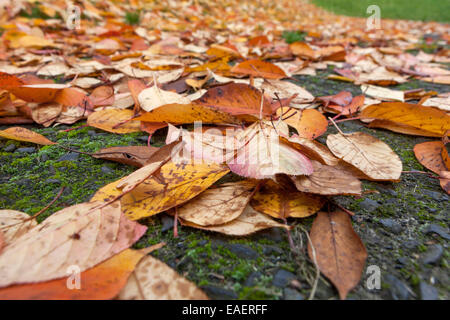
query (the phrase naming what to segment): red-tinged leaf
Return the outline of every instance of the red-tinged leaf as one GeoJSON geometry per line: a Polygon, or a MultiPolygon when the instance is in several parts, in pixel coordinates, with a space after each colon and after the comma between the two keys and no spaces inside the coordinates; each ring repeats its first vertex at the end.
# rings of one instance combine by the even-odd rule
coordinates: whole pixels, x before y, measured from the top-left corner
{"type": "Polygon", "coordinates": [[[14,284],[40,282],[66,277],[68,267],[76,265],[82,271],[89,269],[128,248],[142,236],[147,228],[126,218],[122,212],[119,202],[99,209],[101,202],[84,203],[63,209],[53,214],[43,222],[9,245],[0,256],[0,287],[5,287],[14,284]]]}

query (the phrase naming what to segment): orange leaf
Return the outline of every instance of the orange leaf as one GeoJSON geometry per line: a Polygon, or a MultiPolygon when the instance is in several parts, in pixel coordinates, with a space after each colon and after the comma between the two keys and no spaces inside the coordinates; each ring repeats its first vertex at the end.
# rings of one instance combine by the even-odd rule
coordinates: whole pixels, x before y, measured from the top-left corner
{"type": "Polygon", "coordinates": [[[16,285],[0,289],[0,299],[13,300],[100,300],[111,299],[115,297],[125,285],[129,276],[134,270],[137,264],[146,254],[135,250],[127,249],[98,265],[81,273],[80,276],[80,289],[70,289],[67,284],[70,283],[70,277],[43,282],[30,284],[16,285]]]}
{"type": "MultiPolygon", "coordinates": [[[[234,83],[230,83],[209,89],[201,98],[193,101],[195,103],[212,108],[235,115],[242,115],[246,114],[259,116],[260,112],[261,104],[263,97],[262,93],[254,87],[246,84],[234,83]]],[[[272,112],[270,102],[264,97],[263,106],[263,115],[270,115],[272,112]]]]}
{"type": "Polygon", "coordinates": [[[110,132],[123,134],[124,133],[138,132],[141,131],[140,126],[140,122],[133,120],[129,121],[134,115],[133,110],[123,109],[108,109],[95,112],[88,116],[87,123],[88,125],[110,132]]]}
{"type": "Polygon", "coordinates": [[[0,131],[0,137],[1,137],[14,140],[22,141],[34,143],[42,145],[51,145],[56,144],[56,143],[49,140],[43,136],[30,130],[20,127],[12,127],[7,129],[0,131]]]}
{"type": "Polygon", "coordinates": [[[299,137],[309,139],[315,139],[320,136],[327,131],[328,126],[328,122],[323,114],[318,111],[314,109],[306,109],[292,117],[285,120],[285,122],[293,127],[297,130],[299,137]]]}
{"type": "Polygon", "coordinates": [[[386,102],[377,105],[373,105],[366,108],[361,112],[361,118],[370,119],[375,119],[388,120],[410,126],[420,129],[439,134],[441,136],[445,134],[447,130],[450,130],[450,116],[443,111],[429,107],[424,107],[419,105],[397,102],[386,102]]]}
{"type": "Polygon", "coordinates": [[[287,77],[287,76],[283,70],[274,64],[256,59],[248,60],[241,63],[233,67],[230,71],[236,73],[248,75],[251,75],[255,77],[260,77],[268,79],[281,79],[287,77]]]}
{"type": "Polygon", "coordinates": [[[430,142],[426,142],[415,145],[414,149],[413,149],[416,157],[421,164],[428,169],[438,174],[442,171],[446,171],[450,170],[447,150],[444,145],[441,141],[432,141],[430,142]],[[444,163],[444,157],[448,161],[444,163]]]}

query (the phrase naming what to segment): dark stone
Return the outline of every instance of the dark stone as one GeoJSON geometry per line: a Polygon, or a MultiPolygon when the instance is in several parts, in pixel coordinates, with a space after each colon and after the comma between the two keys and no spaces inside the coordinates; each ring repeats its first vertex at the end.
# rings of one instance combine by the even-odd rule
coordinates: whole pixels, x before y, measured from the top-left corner
{"type": "Polygon", "coordinates": [[[203,240],[199,242],[198,241],[198,246],[206,246],[204,245],[208,244],[209,241],[207,240],[203,240]]]}
{"type": "Polygon", "coordinates": [[[228,290],[224,288],[211,285],[206,285],[201,287],[206,294],[212,299],[219,300],[223,300],[238,299],[238,295],[233,291],[232,290],[228,290]]]}
{"type": "Polygon", "coordinates": [[[411,289],[405,284],[400,280],[392,274],[389,274],[385,276],[385,281],[389,286],[389,290],[393,299],[396,300],[406,300],[410,297],[411,289]]]}
{"type": "Polygon", "coordinates": [[[428,225],[424,230],[424,233],[427,234],[431,233],[435,233],[442,237],[443,239],[450,240],[450,235],[446,229],[439,225],[434,224],[430,224],[432,225],[428,225]]]}
{"type": "Polygon", "coordinates": [[[165,214],[164,213],[161,217],[162,227],[161,232],[165,232],[173,228],[174,224],[174,218],[165,214]]]}
{"type": "Polygon", "coordinates": [[[277,246],[265,245],[262,250],[262,253],[265,255],[270,255],[275,254],[280,255],[284,252],[277,246]]]}
{"type": "Polygon", "coordinates": [[[74,161],[78,159],[79,157],[79,153],[71,152],[69,153],[64,155],[60,157],[57,161],[74,161]]]}
{"type": "Polygon", "coordinates": [[[285,234],[286,231],[285,231],[280,228],[270,228],[270,229],[263,231],[260,234],[263,238],[277,242],[283,241],[285,234]]]}
{"type": "Polygon", "coordinates": [[[12,144],[8,145],[8,146],[4,148],[4,152],[13,152],[16,148],[17,147],[13,144],[12,144]]]}
{"type": "Polygon", "coordinates": [[[37,150],[36,149],[35,147],[21,147],[23,148],[19,148],[14,152],[21,153],[33,153],[37,150]]]}
{"type": "Polygon", "coordinates": [[[148,140],[148,136],[140,136],[142,137],[138,137],[137,139],[143,142],[147,142],[148,140]]]}
{"type": "Polygon", "coordinates": [[[47,154],[43,153],[40,157],[40,160],[43,162],[47,161],[48,159],[49,161],[49,158],[47,154]]]}
{"type": "Polygon", "coordinates": [[[379,220],[381,224],[392,232],[392,233],[397,234],[401,233],[403,229],[399,223],[392,219],[388,219],[381,219],[379,220]]]}
{"type": "Polygon", "coordinates": [[[95,130],[88,130],[88,132],[87,132],[89,136],[94,137],[98,134],[95,130]]]}
{"type": "Polygon", "coordinates": [[[246,280],[244,285],[248,287],[251,287],[255,285],[257,280],[262,276],[262,273],[257,271],[255,271],[250,274],[246,280]]]}
{"type": "Polygon", "coordinates": [[[304,300],[304,296],[301,294],[296,290],[288,288],[285,288],[283,291],[283,299],[286,300],[304,300]]]}
{"type": "Polygon", "coordinates": [[[105,174],[110,174],[114,172],[114,170],[113,170],[107,166],[102,166],[100,170],[105,174]]]}
{"type": "Polygon", "coordinates": [[[16,182],[17,185],[26,186],[30,186],[32,183],[33,182],[29,179],[24,178],[26,179],[21,179],[17,181],[16,182]]]}
{"type": "Polygon", "coordinates": [[[448,197],[444,194],[441,192],[427,190],[423,190],[422,193],[428,196],[434,200],[437,201],[441,201],[448,197]]]}
{"type": "Polygon", "coordinates": [[[437,264],[440,260],[443,254],[443,247],[439,244],[435,244],[430,246],[426,252],[422,255],[421,259],[424,264],[437,264]]]}
{"type": "Polygon", "coordinates": [[[402,244],[404,248],[412,250],[417,248],[418,247],[420,243],[418,241],[414,240],[408,240],[404,242],[402,243],[404,244],[402,244]]]}
{"type": "Polygon", "coordinates": [[[282,288],[287,286],[290,282],[296,278],[296,276],[292,273],[283,269],[279,269],[274,276],[272,283],[274,286],[282,288]]]}
{"type": "Polygon", "coordinates": [[[367,211],[373,211],[377,209],[380,205],[378,202],[373,200],[369,198],[365,198],[362,202],[359,203],[360,207],[361,208],[367,211]]]}
{"type": "Polygon", "coordinates": [[[397,196],[397,192],[391,188],[387,186],[379,185],[378,186],[377,184],[376,189],[383,193],[386,193],[393,197],[395,197],[397,196]]]}
{"type": "Polygon", "coordinates": [[[44,182],[47,183],[52,183],[59,184],[62,182],[58,179],[54,179],[50,178],[51,179],[48,179],[44,182]]]}
{"type": "Polygon", "coordinates": [[[249,247],[249,246],[241,244],[231,244],[227,245],[227,248],[238,257],[244,259],[255,259],[258,257],[258,253],[254,250],[249,247]]]}
{"type": "Polygon", "coordinates": [[[399,257],[397,260],[397,262],[401,264],[402,265],[406,265],[408,262],[408,258],[404,257],[399,257]]]}
{"type": "Polygon", "coordinates": [[[211,246],[213,249],[217,249],[219,246],[224,247],[226,246],[226,242],[222,241],[224,240],[216,239],[211,239],[211,246]]]}
{"type": "Polygon", "coordinates": [[[425,282],[421,281],[419,285],[421,300],[437,300],[438,298],[438,290],[434,287],[430,285],[425,282]]]}

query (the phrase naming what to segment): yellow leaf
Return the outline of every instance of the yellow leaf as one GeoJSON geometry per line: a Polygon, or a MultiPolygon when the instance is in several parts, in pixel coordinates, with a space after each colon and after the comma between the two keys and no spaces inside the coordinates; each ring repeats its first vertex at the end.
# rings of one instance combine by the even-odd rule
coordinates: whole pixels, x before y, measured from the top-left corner
{"type": "Polygon", "coordinates": [[[20,127],[12,127],[7,129],[0,131],[0,137],[15,140],[29,142],[42,145],[51,145],[56,144],[56,143],[49,140],[43,136],[30,130],[20,127]]]}

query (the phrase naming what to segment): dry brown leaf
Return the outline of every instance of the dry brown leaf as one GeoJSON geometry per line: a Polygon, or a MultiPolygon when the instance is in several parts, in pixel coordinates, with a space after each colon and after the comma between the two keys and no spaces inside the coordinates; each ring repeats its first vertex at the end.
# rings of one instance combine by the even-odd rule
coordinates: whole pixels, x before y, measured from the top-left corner
{"type": "Polygon", "coordinates": [[[36,219],[30,219],[30,216],[27,214],[19,211],[11,210],[0,210],[0,231],[3,234],[4,246],[11,244],[14,240],[20,237],[26,233],[31,229],[37,225],[36,219]]]}
{"type": "Polygon", "coordinates": [[[39,134],[25,128],[19,127],[10,127],[10,128],[0,131],[0,137],[20,141],[29,142],[41,145],[52,145],[56,143],[49,140],[43,136],[39,134]]]}
{"type": "Polygon", "coordinates": [[[215,109],[193,103],[189,104],[170,104],[161,106],[149,112],[145,113],[134,119],[147,122],[163,122],[179,124],[190,123],[197,121],[201,121],[204,123],[218,123],[222,124],[233,123],[240,123],[240,121],[233,116],[215,109]]]}
{"type": "Polygon", "coordinates": [[[245,236],[267,228],[278,227],[288,229],[290,228],[286,225],[278,222],[270,218],[266,215],[255,210],[249,205],[248,205],[240,216],[234,220],[228,223],[222,225],[210,226],[205,227],[191,223],[186,221],[182,221],[183,224],[192,227],[199,229],[221,233],[232,236],[245,236]]]}
{"type": "Polygon", "coordinates": [[[369,123],[368,128],[382,128],[390,130],[396,132],[411,135],[430,137],[441,137],[441,134],[428,131],[403,124],[387,120],[381,120],[375,119],[369,123]]]}
{"type": "Polygon", "coordinates": [[[122,214],[120,204],[116,203],[101,209],[97,209],[102,203],[97,202],[93,203],[83,203],[58,211],[9,245],[0,256],[0,288],[13,284],[39,282],[61,278],[67,275],[67,267],[77,265],[81,272],[92,267],[129,247],[142,236],[147,228],[129,220],[122,214]]]}
{"type": "Polygon", "coordinates": [[[140,122],[135,119],[131,120],[134,116],[134,112],[131,110],[123,109],[106,109],[104,110],[97,111],[88,116],[87,123],[89,125],[109,132],[122,134],[126,133],[139,132],[141,131],[140,126],[140,122]]]}
{"type": "Polygon", "coordinates": [[[316,194],[327,195],[361,195],[362,192],[361,187],[361,183],[358,178],[342,169],[339,167],[324,165],[316,161],[312,161],[314,172],[308,176],[290,177],[299,191],[316,194]]]}
{"type": "Polygon", "coordinates": [[[203,226],[208,226],[224,224],[229,222],[235,219],[241,215],[248,203],[255,187],[257,183],[250,181],[242,181],[222,184],[214,188],[210,188],[184,205],[177,208],[178,216],[184,220],[203,226]]]}
{"type": "Polygon", "coordinates": [[[159,148],[148,146],[125,146],[121,147],[115,147],[105,148],[91,155],[95,158],[113,161],[137,167],[142,167],[147,161],[159,148]]]}
{"type": "Polygon", "coordinates": [[[286,77],[285,73],[282,69],[271,63],[256,59],[248,60],[240,63],[231,68],[230,72],[236,73],[255,76],[256,77],[261,77],[267,79],[281,79],[286,77]]]}
{"type": "Polygon", "coordinates": [[[402,171],[402,162],[396,153],[386,144],[380,140],[368,134],[361,132],[357,132],[349,134],[340,134],[342,133],[328,135],[327,140],[327,145],[331,151],[335,156],[352,165],[361,171],[371,179],[382,181],[388,180],[390,181],[399,179],[402,171]]]}
{"type": "Polygon", "coordinates": [[[303,138],[301,138],[297,135],[293,135],[288,139],[282,137],[282,141],[283,141],[292,146],[313,160],[316,160],[324,164],[331,166],[337,165],[340,160],[332,154],[327,147],[316,141],[303,138]]]}
{"type": "Polygon", "coordinates": [[[349,291],[357,285],[361,278],[367,254],[365,247],[358,235],[354,231],[348,214],[342,211],[338,211],[330,213],[319,212],[313,223],[310,234],[312,245],[308,243],[308,251],[311,261],[317,261],[318,269],[337,287],[341,299],[345,299],[349,291]]]}
{"type": "Polygon", "coordinates": [[[283,188],[279,185],[272,181],[269,181],[259,189],[252,198],[251,205],[255,210],[269,215],[276,218],[284,219],[289,217],[300,218],[309,217],[321,209],[325,202],[323,198],[314,195],[308,194],[294,190],[288,190],[283,188]]]}
{"type": "Polygon", "coordinates": [[[445,134],[450,128],[450,116],[443,111],[429,107],[424,107],[419,105],[397,102],[388,102],[375,105],[373,105],[366,108],[361,112],[361,119],[372,119],[387,120],[406,125],[438,134],[441,136],[445,134]]]}
{"type": "Polygon", "coordinates": [[[423,166],[437,174],[440,174],[441,171],[446,171],[450,170],[450,163],[448,154],[447,150],[442,141],[433,141],[429,142],[426,142],[415,145],[414,149],[414,153],[417,159],[423,166]]]}
{"type": "Polygon", "coordinates": [[[70,277],[37,283],[16,285],[0,289],[0,299],[9,300],[97,300],[114,299],[125,285],[129,276],[134,270],[139,261],[145,256],[145,252],[127,249],[92,268],[80,273],[80,278],[82,281],[79,288],[72,289],[68,285],[72,280],[70,277]]]}
{"type": "Polygon", "coordinates": [[[208,300],[207,296],[191,282],[181,276],[175,271],[159,260],[151,256],[145,256],[140,262],[129,278],[127,283],[117,297],[121,300],[208,300]]]}

